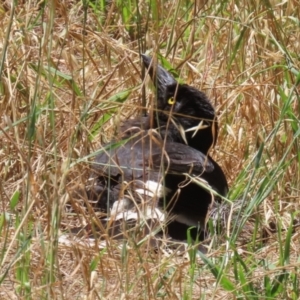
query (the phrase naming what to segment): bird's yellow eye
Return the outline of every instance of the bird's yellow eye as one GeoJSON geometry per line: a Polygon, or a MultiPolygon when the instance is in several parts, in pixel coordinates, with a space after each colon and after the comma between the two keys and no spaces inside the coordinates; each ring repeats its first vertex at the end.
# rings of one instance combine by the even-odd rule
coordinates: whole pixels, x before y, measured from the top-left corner
{"type": "Polygon", "coordinates": [[[168,99],[168,103],[169,105],[173,105],[175,103],[175,99],[176,98],[172,97],[168,99]]]}

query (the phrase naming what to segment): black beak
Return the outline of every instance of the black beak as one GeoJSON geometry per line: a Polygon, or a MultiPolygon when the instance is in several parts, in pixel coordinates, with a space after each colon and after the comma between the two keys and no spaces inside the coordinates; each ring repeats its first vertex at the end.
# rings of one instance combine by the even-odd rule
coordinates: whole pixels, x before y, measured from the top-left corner
{"type": "Polygon", "coordinates": [[[163,95],[165,95],[166,88],[168,85],[177,84],[177,82],[172,75],[161,66],[158,64],[156,64],[154,60],[150,57],[144,54],[141,54],[145,67],[149,70],[149,74],[156,88],[158,98],[159,98],[163,95]]]}

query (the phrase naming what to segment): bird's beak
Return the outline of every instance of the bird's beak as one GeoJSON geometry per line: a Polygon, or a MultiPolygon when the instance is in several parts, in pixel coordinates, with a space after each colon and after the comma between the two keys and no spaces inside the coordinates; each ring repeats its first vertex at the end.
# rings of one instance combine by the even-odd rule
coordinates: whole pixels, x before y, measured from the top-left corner
{"type": "Polygon", "coordinates": [[[168,85],[177,84],[177,82],[171,74],[162,67],[162,66],[155,62],[153,58],[148,56],[144,54],[141,54],[145,67],[149,70],[149,74],[156,88],[158,97],[162,95],[165,95],[166,88],[168,85]]]}

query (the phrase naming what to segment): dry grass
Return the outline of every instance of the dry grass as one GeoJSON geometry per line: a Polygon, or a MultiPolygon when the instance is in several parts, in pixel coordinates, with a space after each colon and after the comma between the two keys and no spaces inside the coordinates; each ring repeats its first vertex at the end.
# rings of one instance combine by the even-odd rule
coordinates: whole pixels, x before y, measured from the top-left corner
{"type": "Polygon", "coordinates": [[[197,1],[193,4],[176,1],[150,2],[140,1],[138,10],[129,0],[121,6],[118,1],[107,2],[105,9],[101,6],[105,1],[21,1],[14,7],[11,0],[0,3],[0,47],[1,51],[0,72],[0,120],[1,269],[0,299],[7,299],[136,299],[231,299],[236,298],[257,299],[258,295],[270,299],[298,299],[299,246],[299,231],[291,231],[292,214],[299,211],[299,127],[299,93],[300,1],[224,2],[211,2],[197,1]],[[150,239],[141,244],[132,236],[124,243],[106,238],[107,245],[101,250],[96,246],[75,242],[69,245],[57,243],[62,231],[87,224],[97,219],[97,212],[88,209],[73,199],[71,192],[85,185],[89,170],[87,160],[95,150],[117,133],[119,121],[137,115],[146,102],[150,107],[154,97],[147,88],[147,99],[143,92],[149,81],[143,79],[139,54],[146,51],[161,53],[175,68],[181,80],[206,92],[218,110],[221,131],[217,147],[211,154],[224,167],[231,189],[229,199],[243,201],[243,208],[229,218],[228,239],[216,236],[207,255],[216,268],[204,261],[192,249],[181,255],[161,249],[154,252],[150,239]],[[271,221],[280,229],[265,242],[260,241],[261,232],[271,221]],[[75,211],[68,210],[70,202],[75,211]],[[234,289],[227,283],[234,282],[234,289]],[[277,291],[276,282],[281,284],[277,291]]]}

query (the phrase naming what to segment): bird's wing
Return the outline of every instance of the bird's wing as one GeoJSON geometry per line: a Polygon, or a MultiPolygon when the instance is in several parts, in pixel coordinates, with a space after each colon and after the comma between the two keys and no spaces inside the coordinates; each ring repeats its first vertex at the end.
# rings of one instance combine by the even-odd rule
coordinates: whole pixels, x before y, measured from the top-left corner
{"type": "Polygon", "coordinates": [[[97,174],[106,176],[111,177],[116,177],[120,175],[126,180],[138,179],[142,177],[144,173],[143,164],[143,155],[138,147],[140,143],[135,137],[131,137],[123,141],[118,142],[114,142],[104,147],[98,155],[96,155],[93,165],[93,169],[97,174]]]}
{"type": "Polygon", "coordinates": [[[214,169],[214,166],[208,157],[199,151],[186,145],[174,142],[166,142],[163,148],[159,149],[156,153],[152,153],[153,168],[155,169],[160,168],[163,162],[163,166],[168,173],[189,173],[195,175],[200,175],[205,172],[211,173],[214,169]]]}
{"type": "Polygon", "coordinates": [[[95,158],[93,169],[106,176],[115,177],[121,174],[125,180],[141,179],[150,172],[157,172],[161,171],[173,173],[188,173],[196,175],[200,175],[205,172],[208,173],[213,172],[214,166],[209,158],[199,151],[186,145],[173,142],[164,142],[160,139],[149,133],[143,133],[117,143],[112,143],[105,147],[95,158]]]}

